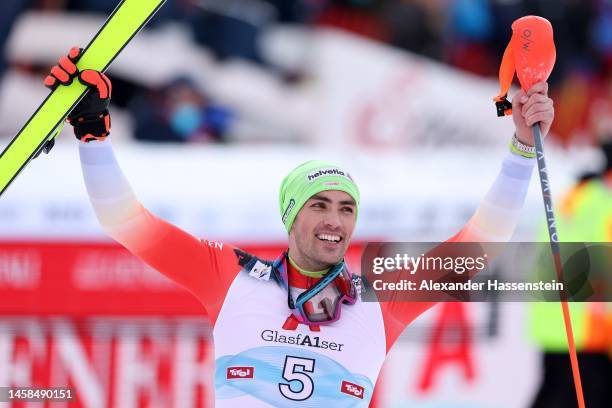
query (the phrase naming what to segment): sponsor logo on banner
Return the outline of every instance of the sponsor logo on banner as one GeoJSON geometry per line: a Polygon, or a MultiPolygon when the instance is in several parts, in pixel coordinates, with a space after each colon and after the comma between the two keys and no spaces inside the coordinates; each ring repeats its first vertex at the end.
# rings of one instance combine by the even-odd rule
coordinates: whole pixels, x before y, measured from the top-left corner
{"type": "Polygon", "coordinates": [[[364,388],[356,384],[344,380],[343,382],[342,380],[341,392],[358,398],[363,399],[364,397],[364,388]]]}
{"type": "Polygon", "coordinates": [[[227,379],[254,379],[254,367],[227,367],[227,379]]]}
{"type": "Polygon", "coordinates": [[[37,251],[26,249],[13,249],[11,250],[4,250],[0,251],[0,287],[16,289],[30,289],[38,287],[40,282],[41,276],[42,261],[41,256],[37,251]]]}
{"type": "Polygon", "coordinates": [[[158,272],[133,255],[121,248],[112,250],[104,249],[84,249],[73,252],[74,265],[71,269],[71,280],[75,288],[85,290],[130,290],[141,289],[166,291],[175,287],[171,280],[158,272]]]}

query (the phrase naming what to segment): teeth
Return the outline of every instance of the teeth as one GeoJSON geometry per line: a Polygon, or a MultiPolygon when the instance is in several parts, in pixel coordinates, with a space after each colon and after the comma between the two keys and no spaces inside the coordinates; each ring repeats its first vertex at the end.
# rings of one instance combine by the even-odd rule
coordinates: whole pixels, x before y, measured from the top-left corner
{"type": "Polygon", "coordinates": [[[332,242],[339,242],[341,239],[341,237],[336,235],[326,234],[319,234],[317,237],[320,239],[332,242]]]}

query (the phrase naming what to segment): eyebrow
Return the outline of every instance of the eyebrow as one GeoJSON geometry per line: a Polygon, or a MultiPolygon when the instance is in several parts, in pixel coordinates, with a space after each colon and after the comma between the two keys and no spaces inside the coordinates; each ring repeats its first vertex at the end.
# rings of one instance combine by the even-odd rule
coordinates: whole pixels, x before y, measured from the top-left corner
{"type": "MultiPolygon", "coordinates": [[[[332,204],[332,200],[327,197],[321,196],[317,194],[313,196],[310,198],[312,199],[321,201],[332,204]]],[[[351,199],[349,200],[344,200],[340,201],[340,205],[345,205],[356,206],[355,200],[351,199]]]]}

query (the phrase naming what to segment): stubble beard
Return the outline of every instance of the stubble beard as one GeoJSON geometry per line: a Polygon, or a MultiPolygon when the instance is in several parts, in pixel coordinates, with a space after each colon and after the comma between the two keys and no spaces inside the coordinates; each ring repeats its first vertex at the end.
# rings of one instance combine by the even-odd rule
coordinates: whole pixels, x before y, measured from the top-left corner
{"type": "MultiPolygon", "coordinates": [[[[340,245],[337,251],[332,252],[327,252],[321,248],[317,248],[318,241],[304,242],[298,239],[296,242],[303,258],[309,262],[315,269],[313,270],[321,270],[337,264],[342,260],[347,249],[344,242],[340,245]]],[[[319,240],[315,236],[314,240],[319,240]]]]}

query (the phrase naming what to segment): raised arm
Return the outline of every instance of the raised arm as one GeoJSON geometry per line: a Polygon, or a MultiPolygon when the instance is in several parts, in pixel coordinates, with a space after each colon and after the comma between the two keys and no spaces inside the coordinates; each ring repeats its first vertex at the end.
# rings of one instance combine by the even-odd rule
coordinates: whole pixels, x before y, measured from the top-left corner
{"type": "Polygon", "coordinates": [[[79,141],[79,150],[83,174],[88,193],[99,222],[107,234],[149,265],[191,291],[204,305],[214,321],[231,282],[240,269],[233,248],[219,243],[201,240],[153,215],[138,201],[117,162],[108,136],[110,132],[110,115],[108,111],[112,88],[110,80],[102,73],[90,70],[78,71],[75,65],[81,49],[74,47],[66,57],[62,57],[58,65],[52,68],[51,73],[45,80],[45,85],[50,88],[71,83],[74,78],[90,87],[90,91],[68,116],[68,122],[73,125],[75,134],[79,141]]]}
{"type": "Polygon", "coordinates": [[[548,96],[548,85],[545,81],[533,86],[527,93],[521,90],[515,93],[512,99],[513,104],[512,115],[516,130],[509,151],[503,161],[501,170],[498,174],[492,186],[474,215],[460,232],[450,240],[465,242],[505,242],[509,241],[514,231],[519,218],[520,211],[524,203],[532,171],[535,164],[534,142],[531,127],[534,123],[539,123],[544,138],[548,133],[554,117],[553,101],[548,96]]]}
{"type": "Polygon", "coordinates": [[[219,243],[201,240],[159,218],[146,209],[137,199],[117,162],[109,139],[89,143],[79,142],[79,150],[82,170],[89,197],[101,226],[108,235],[151,266],[191,291],[206,305],[221,300],[231,280],[239,269],[232,248],[219,243]]]}
{"type": "MultiPolygon", "coordinates": [[[[528,93],[519,90],[513,97],[513,119],[517,129],[510,147],[504,158],[497,176],[475,213],[461,230],[446,242],[506,242],[510,240],[519,220],[521,210],[524,204],[534,166],[536,162],[535,155],[532,151],[533,141],[531,133],[531,125],[539,122],[543,136],[548,133],[554,116],[552,100],[547,96],[548,86],[545,82],[533,86],[528,93]]],[[[421,302],[391,301],[383,304],[389,344],[391,344],[404,328],[423,312],[435,304],[434,302],[421,302]]],[[[437,253],[444,251],[444,244],[432,249],[437,253]]],[[[402,273],[397,273],[398,280],[402,278],[402,273]]]]}
{"type": "Polygon", "coordinates": [[[474,214],[462,229],[448,241],[455,242],[506,242],[510,240],[518,222],[526,196],[536,159],[523,157],[509,150],[505,156],[497,175],[474,214]]]}

